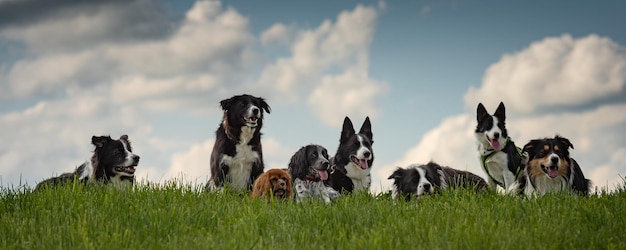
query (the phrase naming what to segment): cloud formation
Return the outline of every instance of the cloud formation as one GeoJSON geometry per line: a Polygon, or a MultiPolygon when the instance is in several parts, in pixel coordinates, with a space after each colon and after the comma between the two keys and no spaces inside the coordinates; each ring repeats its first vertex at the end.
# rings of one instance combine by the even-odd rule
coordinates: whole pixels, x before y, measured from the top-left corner
{"type": "MultiPolygon", "coordinates": [[[[161,8],[158,2],[138,0],[134,1],[95,1],[82,3],[54,0],[54,7],[32,9],[31,1],[12,2],[0,4],[0,14],[12,10],[32,10],[34,17],[27,19],[16,16],[1,16],[6,21],[0,25],[0,39],[20,46],[16,58],[0,61],[0,104],[11,104],[12,108],[0,114],[3,130],[0,135],[7,142],[0,145],[0,164],[3,184],[17,184],[20,176],[31,186],[44,178],[70,171],[89,157],[93,148],[88,139],[93,135],[109,135],[115,137],[128,133],[136,152],[143,157],[136,175],[156,182],[179,176],[191,181],[204,181],[208,176],[208,158],[212,147],[213,125],[222,117],[217,103],[228,96],[244,92],[255,93],[273,101],[272,106],[279,106],[286,95],[298,100],[308,100],[313,106],[325,103],[323,96],[310,97],[316,85],[336,84],[345,90],[361,81],[366,88],[355,91],[361,98],[335,105],[348,105],[340,111],[347,113],[362,113],[364,108],[375,110],[375,102],[386,87],[378,81],[371,79],[367,73],[369,46],[380,7],[358,6],[353,10],[342,12],[335,21],[326,20],[316,28],[306,29],[276,23],[258,37],[250,31],[249,20],[234,8],[225,8],[220,1],[198,1],[180,18],[172,19],[161,8]],[[172,132],[172,119],[181,119],[179,123],[202,121],[212,125],[190,135],[189,131],[172,132]],[[265,42],[289,48],[289,56],[275,59],[260,56],[265,42]]],[[[285,167],[293,151],[274,138],[264,138],[265,164],[270,167],[285,167]]],[[[318,113],[319,120],[328,121],[325,113],[318,113]]]]}
{"type": "Polygon", "coordinates": [[[413,163],[425,163],[431,160],[456,168],[473,172],[487,178],[479,163],[474,134],[476,123],[475,109],[478,102],[483,102],[490,112],[494,112],[498,102],[503,101],[507,108],[507,126],[510,135],[517,146],[522,147],[531,139],[550,137],[559,134],[571,140],[575,148],[570,151],[572,157],[578,161],[587,178],[591,179],[595,187],[613,189],[623,183],[622,179],[626,173],[622,151],[626,148],[626,130],[626,103],[623,99],[617,103],[606,105],[597,105],[582,111],[569,111],[563,107],[583,105],[593,105],[593,101],[605,99],[621,93],[626,82],[626,57],[624,49],[609,39],[592,35],[574,40],[569,34],[558,37],[550,37],[533,43],[527,48],[513,55],[506,55],[489,67],[485,74],[483,83],[478,89],[470,88],[465,96],[465,105],[471,108],[472,113],[462,114],[445,119],[435,128],[425,134],[420,142],[408,151],[402,159],[378,170],[378,182],[383,183],[382,190],[390,188],[391,182],[385,180],[397,166],[404,167],[413,163]],[[538,112],[544,108],[546,112],[538,112]]]}
{"type": "Polygon", "coordinates": [[[465,102],[468,107],[472,107],[480,102],[490,106],[497,105],[501,100],[505,100],[510,112],[524,114],[531,114],[545,108],[557,108],[567,106],[578,106],[618,94],[623,91],[626,84],[626,50],[608,38],[592,35],[576,39],[570,35],[566,34],[559,37],[548,37],[540,41],[534,42],[520,52],[504,55],[499,62],[489,67],[484,76],[482,84],[479,88],[470,87],[465,96],[465,102]]]}

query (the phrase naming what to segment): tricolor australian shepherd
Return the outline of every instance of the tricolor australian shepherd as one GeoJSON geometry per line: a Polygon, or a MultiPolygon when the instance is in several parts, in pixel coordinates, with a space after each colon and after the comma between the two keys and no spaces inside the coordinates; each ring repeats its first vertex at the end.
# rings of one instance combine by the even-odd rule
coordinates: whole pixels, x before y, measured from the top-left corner
{"type": "Polygon", "coordinates": [[[299,149],[291,158],[288,167],[288,169],[293,179],[294,183],[296,198],[298,202],[308,199],[314,199],[321,200],[328,203],[338,198],[341,195],[335,190],[324,183],[329,177],[328,170],[330,165],[329,158],[326,148],[320,145],[310,144],[299,149]]]}
{"type": "Polygon", "coordinates": [[[366,118],[359,131],[359,133],[355,133],[353,125],[349,118],[345,117],[340,138],[340,143],[332,162],[331,170],[327,184],[337,191],[350,193],[354,191],[368,191],[371,184],[371,177],[370,173],[372,164],[374,159],[373,149],[372,151],[373,137],[369,117],[366,118]]]}
{"type": "Polygon", "coordinates": [[[387,178],[393,180],[392,198],[397,199],[401,198],[408,201],[413,197],[420,197],[439,193],[443,190],[462,187],[481,192],[486,190],[488,186],[484,179],[470,172],[455,169],[447,167],[441,166],[433,162],[423,165],[415,164],[405,168],[399,168],[395,171],[387,178]]]}
{"type": "Polygon", "coordinates": [[[221,101],[220,104],[223,110],[223,118],[216,132],[216,137],[210,161],[211,175],[210,181],[206,185],[206,190],[211,190],[217,187],[229,186],[237,190],[251,190],[253,184],[255,180],[264,170],[264,166],[261,143],[261,130],[263,123],[264,111],[270,114],[270,107],[263,98],[253,96],[245,94],[235,96],[221,101]]]}
{"type": "Polygon", "coordinates": [[[483,169],[487,173],[489,186],[495,190],[497,185],[503,188],[505,192],[509,192],[510,188],[523,172],[524,168],[524,156],[520,148],[516,146],[509,136],[505,124],[505,106],[501,101],[494,114],[490,115],[485,108],[482,103],[479,103],[477,109],[477,125],[475,133],[478,143],[478,149],[480,156],[480,162],[483,169]]]}
{"type": "Polygon", "coordinates": [[[106,184],[112,184],[119,187],[133,184],[135,169],[137,167],[140,157],[132,152],[132,148],[127,135],[123,135],[118,140],[114,140],[109,136],[92,136],[92,144],[96,147],[91,159],[79,166],[74,172],[61,174],[60,176],[47,179],[41,182],[36,186],[35,190],[40,190],[52,186],[77,181],[85,183],[90,182],[102,182],[106,184]]]}
{"type": "Polygon", "coordinates": [[[553,138],[535,139],[526,144],[523,149],[528,155],[528,160],[524,174],[518,181],[519,183],[517,189],[527,195],[532,196],[536,195],[541,196],[547,193],[556,192],[573,192],[585,196],[589,194],[590,184],[590,180],[585,178],[580,167],[576,161],[570,157],[569,148],[573,148],[572,142],[565,138],[557,135],[553,138]]]}

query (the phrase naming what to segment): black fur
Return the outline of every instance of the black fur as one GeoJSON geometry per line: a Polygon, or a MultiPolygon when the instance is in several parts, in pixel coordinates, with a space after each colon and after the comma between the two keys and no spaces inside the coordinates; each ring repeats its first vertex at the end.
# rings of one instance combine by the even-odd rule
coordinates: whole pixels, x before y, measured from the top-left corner
{"type": "Polygon", "coordinates": [[[64,173],[57,177],[47,179],[41,182],[36,186],[35,190],[40,190],[46,187],[77,181],[82,183],[86,183],[92,181],[108,183],[117,177],[122,182],[134,183],[134,169],[138,164],[140,157],[132,153],[132,148],[127,135],[122,135],[119,140],[114,140],[109,136],[92,136],[92,143],[95,147],[94,152],[89,162],[86,162],[81,165],[72,173],[64,173]],[[131,155],[127,154],[123,143],[125,143],[131,155]],[[127,174],[120,174],[125,171],[127,174]]]}
{"type": "Polygon", "coordinates": [[[216,138],[210,160],[211,176],[210,182],[206,184],[206,189],[209,190],[215,187],[220,187],[224,186],[225,182],[229,182],[229,175],[232,167],[222,161],[225,156],[235,157],[238,153],[236,147],[240,142],[243,127],[248,126],[244,117],[252,105],[257,108],[254,114],[256,117],[256,125],[252,136],[246,145],[250,146],[252,151],[256,152],[259,156],[254,159],[249,159],[253,164],[243,167],[250,168],[250,174],[246,186],[247,190],[251,190],[253,184],[257,177],[263,172],[264,166],[261,141],[261,129],[263,125],[263,111],[270,113],[270,107],[263,98],[253,96],[245,94],[232,97],[221,101],[220,104],[223,111],[223,118],[216,131],[216,138]]]}
{"type": "Polygon", "coordinates": [[[466,188],[481,192],[487,189],[487,184],[484,179],[470,172],[455,169],[443,166],[433,162],[423,165],[413,165],[405,169],[400,167],[392,173],[388,178],[394,180],[392,194],[395,199],[401,198],[408,201],[413,197],[418,197],[426,195],[439,194],[442,190],[460,188],[466,188]]]}
{"type": "MultiPolygon", "coordinates": [[[[580,166],[570,155],[569,149],[575,149],[569,139],[557,135],[553,138],[533,139],[524,146],[523,151],[528,154],[527,167],[523,176],[518,179],[518,184],[519,192],[529,194],[526,189],[533,190],[533,191],[539,189],[539,187],[535,187],[534,179],[538,177],[532,174],[533,166],[532,161],[538,159],[548,159],[548,157],[553,154],[557,155],[560,160],[566,162],[569,166],[569,167],[564,175],[554,178],[563,178],[568,183],[569,187],[574,193],[585,196],[589,194],[591,185],[591,181],[585,177],[580,166]],[[544,147],[549,147],[546,151],[544,147]],[[554,150],[556,146],[559,150],[554,150]]],[[[542,166],[542,169],[545,173],[550,166],[542,166]]],[[[538,190],[539,193],[546,190],[538,190]]]]}
{"type": "Polygon", "coordinates": [[[317,171],[326,171],[329,167],[329,157],[325,148],[319,145],[310,144],[301,148],[292,156],[288,165],[288,169],[293,179],[297,179],[296,178],[304,180],[309,179],[319,179],[320,177],[317,171]]]}
{"type": "Polygon", "coordinates": [[[337,191],[350,193],[355,190],[355,184],[353,179],[349,176],[346,168],[352,162],[351,157],[355,155],[362,146],[367,148],[367,151],[364,156],[369,159],[366,160],[368,168],[365,172],[367,172],[366,178],[362,179],[367,189],[371,184],[371,177],[370,173],[374,158],[374,154],[372,149],[373,139],[373,135],[369,118],[367,116],[357,135],[355,132],[354,127],[351,121],[348,117],[345,117],[342,130],[340,137],[339,146],[336,153],[331,162],[332,166],[331,172],[329,178],[326,183],[337,191]],[[358,134],[363,138],[362,145],[361,144],[358,139],[358,134]]]}

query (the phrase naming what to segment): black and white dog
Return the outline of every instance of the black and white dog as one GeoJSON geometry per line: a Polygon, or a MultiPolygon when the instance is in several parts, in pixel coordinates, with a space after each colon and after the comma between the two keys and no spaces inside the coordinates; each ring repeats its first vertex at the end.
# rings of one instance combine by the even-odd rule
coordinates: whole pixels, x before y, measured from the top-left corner
{"type": "Polygon", "coordinates": [[[362,125],[358,134],[355,131],[351,120],[347,117],[345,117],[340,138],[340,143],[336,153],[331,162],[331,172],[327,184],[337,191],[350,193],[354,191],[368,191],[371,184],[371,177],[370,173],[372,164],[374,159],[373,149],[372,151],[373,137],[369,117],[367,117],[362,125]]]}
{"type": "Polygon", "coordinates": [[[325,185],[324,181],[328,179],[328,169],[330,165],[327,150],[323,146],[312,144],[300,148],[291,158],[288,167],[288,169],[294,183],[297,202],[309,198],[320,199],[327,203],[338,198],[341,195],[331,187],[325,185]]]}
{"type": "Polygon", "coordinates": [[[218,187],[230,186],[238,190],[251,190],[253,184],[256,178],[263,172],[264,168],[261,141],[261,130],[263,123],[264,112],[270,113],[270,107],[263,98],[253,96],[245,94],[235,96],[221,101],[220,104],[223,110],[223,119],[216,132],[216,137],[210,161],[211,177],[205,188],[207,190],[211,190],[218,187]]]}
{"type": "Polygon", "coordinates": [[[528,160],[524,174],[518,181],[518,187],[514,187],[521,193],[531,196],[542,196],[547,193],[558,192],[573,192],[585,196],[589,194],[590,184],[590,180],[585,178],[579,165],[574,159],[570,157],[569,148],[574,148],[571,142],[566,138],[557,135],[553,138],[535,139],[526,144],[523,149],[528,155],[528,160]]]}
{"type": "Polygon", "coordinates": [[[477,109],[477,125],[475,133],[478,143],[478,149],[480,156],[480,162],[483,169],[487,173],[489,186],[495,190],[497,185],[503,188],[507,193],[511,191],[510,188],[523,172],[524,168],[524,156],[521,149],[516,146],[509,136],[505,124],[506,117],[504,104],[501,101],[494,114],[490,116],[482,103],[479,103],[477,109]]]}
{"type": "Polygon", "coordinates": [[[74,172],[61,174],[60,176],[47,179],[41,182],[36,186],[35,190],[40,190],[52,186],[77,181],[84,183],[93,182],[101,182],[119,187],[130,185],[134,184],[134,177],[135,169],[139,162],[140,157],[132,152],[132,148],[127,135],[122,135],[118,140],[114,140],[109,136],[92,136],[92,144],[96,147],[91,159],[85,162],[77,168],[74,172]]]}
{"type": "Polygon", "coordinates": [[[393,180],[392,198],[396,199],[403,198],[408,201],[413,197],[420,197],[439,193],[443,190],[462,187],[472,189],[478,192],[486,190],[488,186],[484,179],[470,172],[455,169],[448,167],[440,166],[432,161],[425,165],[415,164],[411,165],[406,168],[399,168],[395,171],[387,178],[393,180]]]}

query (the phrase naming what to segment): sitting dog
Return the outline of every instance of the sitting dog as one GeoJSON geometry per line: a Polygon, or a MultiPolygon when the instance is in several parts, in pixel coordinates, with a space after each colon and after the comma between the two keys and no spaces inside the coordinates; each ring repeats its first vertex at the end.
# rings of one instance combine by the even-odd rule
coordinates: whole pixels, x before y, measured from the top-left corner
{"type": "Polygon", "coordinates": [[[119,140],[114,140],[109,136],[92,136],[92,144],[96,147],[91,159],[79,166],[74,172],[61,174],[60,176],[47,179],[41,182],[36,186],[35,190],[41,190],[48,187],[72,182],[76,181],[84,183],[91,182],[102,182],[106,184],[111,184],[118,187],[132,185],[134,181],[135,168],[137,167],[140,157],[132,152],[132,149],[127,135],[122,135],[119,140]]]}
{"type": "Polygon", "coordinates": [[[448,167],[441,166],[433,162],[429,162],[428,164],[424,165],[415,164],[410,166],[405,169],[399,168],[387,178],[394,180],[392,194],[393,199],[404,198],[407,202],[413,197],[421,197],[426,195],[430,195],[441,192],[443,190],[457,188],[461,187],[466,188],[470,188],[476,191],[485,191],[488,186],[484,179],[470,172],[455,169],[448,167]]]}
{"type": "Polygon", "coordinates": [[[345,117],[340,138],[340,143],[332,162],[331,170],[329,178],[326,183],[337,191],[350,193],[354,191],[365,191],[369,190],[371,183],[371,177],[370,173],[374,158],[373,149],[372,151],[373,137],[369,117],[367,117],[362,125],[358,134],[355,131],[351,120],[347,117],[345,117]]]}
{"type": "Polygon", "coordinates": [[[516,146],[509,136],[505,124],[505,105],[501,102],[493,115],[489,115],[482,103],[479,103],[477,109],[477,125],[475,133],[478,143],[478,149],[480,156],[481,165],[488,176],[488,182],[490,187],[495,190],[497,185],[501,187],[508,193],[515,182],[522,174],[524,167],[524,156],[522,150],[516,146]]]}
{"type": "Polygon", "coordinates": [[[529,196],[541,196],[551,192],[573,192],[585,196],[589,194],[591,184],[590,180],[586,179],[579,165],[574,159],[570,157],[569,148],[574,148],[571,142],[566,138],[557,135],[553,138],[535,139],[526,144],[523,149],[528,155],[528,160],[523,176],[518,179],[517,190],[529,196]]]}
{"type": "Polygon", "coordinates": [[[263,123],[263,119],[264,111],[270,114],[270,108],[263,98],[253,96],[245,94],[232,97],[221,101],[220,104],[223,110],[223,118],[221,123],[216,131],[216,137],[210,161],[211,177],[205,188],[206,190],[210,190],[227,185],[237,190],[250,190],[257,177],[263,172],[264,166],[261,143],[261,130],[263,123]]]}
{"type": "Polygon", "coordinates": [[[333,200],[337,199],[340,195],[336,190],[324,184],[324,180],[328,180],[328,175],[329,161],[327,151],[323,146],[311,144],[301,148],[291,157],[288,169],[294,181],[294,185],[296,190],[296,200],[301,201],[309,198],[320,199],[329,204],[333,200]]]}
{"type": "Polygon", "coordinates": [[[288,171],[281,169],[271,169],[261,174],[261,175],[255,180],[251,197],[256,198],[262,197],[270,199],[274,197],[280,199],[293,199],[293,193],[292,180],[290,175],[288,171]]]}

